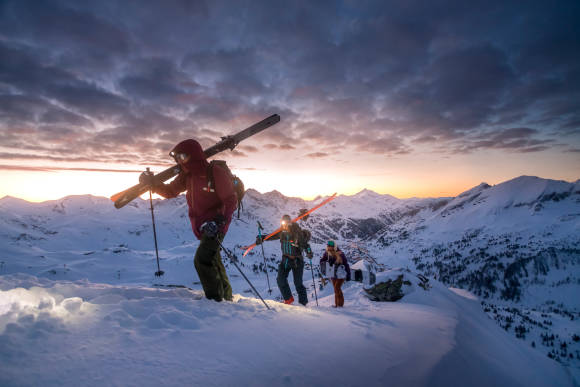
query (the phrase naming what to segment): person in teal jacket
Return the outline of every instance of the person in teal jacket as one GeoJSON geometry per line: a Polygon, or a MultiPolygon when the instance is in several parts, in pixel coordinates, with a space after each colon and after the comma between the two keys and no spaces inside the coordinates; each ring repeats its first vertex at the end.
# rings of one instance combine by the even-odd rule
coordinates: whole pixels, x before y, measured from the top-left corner
{"type": "MultiPolygon", "coordinates": [[[[292,221],[289,215],[283,215],[281,222],[281,231],[267,240],[280,240],[282,253],[282,259],[278,266],[277,283],[283,298],[285,304],[292,304],[294,300],[288,281],[288,276],[291,270],[293,274],[294,283],[300,304],[305,305],[308,303],[306,288],[303,284],[303,279],[304,263],[303,252],[306,252],[307,257],[311,259],[313,255],[310,247],[308,241],[310,233],[306,230],[302,230],[299,225],[292,221]]],[[[256,244],[261,244],[262,240],[259,235],[256,239],[256,244]]]]}

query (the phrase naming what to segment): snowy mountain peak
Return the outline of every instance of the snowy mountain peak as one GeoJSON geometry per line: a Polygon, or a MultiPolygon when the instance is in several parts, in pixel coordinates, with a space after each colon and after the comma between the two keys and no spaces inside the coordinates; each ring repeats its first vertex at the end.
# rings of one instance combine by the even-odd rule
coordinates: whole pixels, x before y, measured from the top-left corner
{"type": "Polygon", "coordinates": [[[521,176],[493,186],[483,183],[460,194],[449,203],[446,210],[451,210],[464,206],[469,203],[476,205],[479,203],[485,203],[488,208],[493,208],[497,209],[524,206],[531,206],[537,203],[545,201],[562,199],[570,195],[575,191],[575,187],[573,183],[562,181],[546,179],[532,176],[521,176]]]}
{"type": "Polygon", "coordinates": [[[365,189],[362,190],[355,194],[350,196],[346,195],[342,195],[340,196],[344,196],[357,199],[365,199],[369,200],[376,199],[391,199],[398,200],[398,199],[391,195],[387,194],[380,194],[374,191],[365,188],[365,189]]]}
{"type": "Polygon", "coordinates": [[[551,219],[559,224],[561,219],[575,221],[577,208],[576,201],[573,196],[576,188],[573,183],[527,176],[520,177],[492,186],[483,183],[464,192],[451,200],[438,211],[434,212],[432,216],[431,230],[443,233],[472,229],[483,230],[492,226],[497,233],[500,229],[507,232],[514,229],[526,229],[533,230],[539,228],[551,219]]]}
{"type": "Polygon", "coordinates": [[[288,198],[280,192],[276,190],[274,190],[266,193],[264,193],[264,195],[273,197],[282,198],[288,198]]]}
{"type": "Polygon", "coordinates": [[[501,183],[495,186],[490,190],[497,201],[505,206],[510,205],[530,205],[536,202],[541,201],[550,200],[552,197],[559,196],[565,197],[573,193],[574,184],[564,181],[547,179],[531,176],[520,176],[520,177],[501,183]]]}
{"type": "Polygon", "coordinates": [[[457,197],[461,198],[462,197],[470,196],[474,194],[480,193],[482,191],[491,187],[490,185],[484,182],[483,182],[479,184],[479,185],[472,188],[459,194],[457,197]]]}
{"type": "Polygon", "coordinates": [[[246,188],[245,195],[257,196],[262,194],[256,190],[252,188],[248,188],[247,190],[246,188]]]}
{"type": "Polygon", "coordinates": [[[354,195],[352,196],[357,197],[361,197],[365,196],[370,197],[374,197],[381,196],[380,194],[376,193],[377,192],[365,188],[354,195]]]}
{"type": "Polygon", "coordinates": [[[108,206],[111,202],[110,200],[104,197],[100,197],[87,194],[88,195],[71,195],[57,200],[46,202],[48,204],[52,204],[53,208],[53,211],[63,214],[68,211],[84,211],[88,210],[93,211],[98,207],[104,206],[102,207],[108,206]]]}
{"type": "Polygon", "coordinates": [[[27,201],[22,199],[10,196],[6,196],[2,197],[0,200],[0,207],[11,208],[13,208],[26,205],[27,207],[31,203],[27,201]]]}

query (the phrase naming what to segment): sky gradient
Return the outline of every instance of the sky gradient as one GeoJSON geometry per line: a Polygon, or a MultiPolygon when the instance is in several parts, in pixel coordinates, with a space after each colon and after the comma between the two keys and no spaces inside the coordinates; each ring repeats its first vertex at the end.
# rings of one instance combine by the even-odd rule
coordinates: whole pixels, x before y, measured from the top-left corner
{"type": "Polygon", "coordinates": [[[473,1],[347,1],[321,2],[236,1],[44,1],[0,0],[0,196],[9,195],[36,201],[83,193],[109,196],[136,183],[139,171],[149,167],[158,173],[172,163],[167,154],[176,143],[187,138],[197,138],[205,147],[276,112],[283,118],[279,124],[242,143],[233,153],[220,154],[249,187],[265,192],[275,189],[287,195],[310,198],[335,192],[351,194],[366,188],[400,197],[455,195],[483,181],[492,185],[524,174],[575,182],[580,174],[580,1],[545,2],[473,1]]]}

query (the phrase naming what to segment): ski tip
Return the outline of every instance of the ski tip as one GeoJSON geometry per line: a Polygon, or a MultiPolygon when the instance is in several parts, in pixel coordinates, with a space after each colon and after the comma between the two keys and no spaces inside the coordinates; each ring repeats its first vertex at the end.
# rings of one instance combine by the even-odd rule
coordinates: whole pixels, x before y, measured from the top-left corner
{"type": "Polygon", "coordinates": [[[111,199],[114,203],[115,208],[119,209],[123,207],[131,201],[126,195],[114,195],[111,199]]]}
{"type": "Polygon", "coordinates": [[[117,193],[111,196],[110,199],[111,201],[115,202],[122,196],[123,192],[118,192],[120,193],[117,193]]]}
{"type": "Polygon", "coordinates": [[[250,246],[244,251],[243,256],[244,257],[255,247],[255,243],[254,245],[250,246]]]}

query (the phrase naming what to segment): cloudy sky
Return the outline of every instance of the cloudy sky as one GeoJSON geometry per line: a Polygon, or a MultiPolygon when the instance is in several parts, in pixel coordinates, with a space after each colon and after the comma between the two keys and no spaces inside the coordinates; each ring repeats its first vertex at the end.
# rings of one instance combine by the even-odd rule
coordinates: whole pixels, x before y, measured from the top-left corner
{"type": "Polygon", "coordinates": [[[0,194],[38,200],[85,193],[107,196],[135,184],[139,171],[149,167],[158,172],[171,164],[167,152],[181,139],[196,138],[205,146],[277,112],[283,121],[240,145],[235,152],[221,155],[249,186],[263,192],[275,189],[289,195],[308,197],[335,192],[351,194],[367,188],[401,197],[455,195],[483,181],[493,184],[525,174],[574,182],[580,175],[580,1],[535,2],[483,1],[227,1],[47,1],[1,0],[0,11],[0,194]]]}

